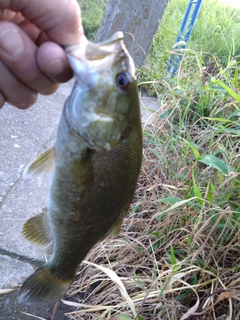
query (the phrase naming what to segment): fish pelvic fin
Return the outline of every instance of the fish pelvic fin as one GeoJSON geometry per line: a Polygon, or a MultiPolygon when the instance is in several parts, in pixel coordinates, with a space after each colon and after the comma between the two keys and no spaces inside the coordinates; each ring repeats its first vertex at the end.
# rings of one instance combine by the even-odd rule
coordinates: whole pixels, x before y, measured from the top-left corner
{"type": "Polygon", "coordinates": [[[112,230],[111,228],[110,234],[109,232],[108,236],[117,236],[119,233],[120,232],[123,221],[123,219],[122,219],[115,225],[114,226],[112,230]]]}
{"type": "Polygon", "coordinates": [[[50,228],[47,221],[46,213],[46,209],[44,209],[41,213],[27,220],[23,227],[22,232],[23,236],[29,241],[37,245],[45,246],[50,243],[52,239],[51,234],[50,228]]]}
{"type": "Polygon", "coordinates": [[[56,157],[55,147],[53,147],[48,150],[37,157],[27,166],[23,173],[23,177],[26,178],[46,177],[46,176],[50,175],[53,170],[55,165],[56,157]]]}
{"type": "Polygon", "coordinates": [[[62,277],[52,272],[47,264],[37,269],[30,277],[26,279],[21,288],[18,298],[18,302],[26,306],[29,306],[33,304],[48,301],[54,302],[60,300],[64,295],[73,281],[75,277],[62,277]]]}

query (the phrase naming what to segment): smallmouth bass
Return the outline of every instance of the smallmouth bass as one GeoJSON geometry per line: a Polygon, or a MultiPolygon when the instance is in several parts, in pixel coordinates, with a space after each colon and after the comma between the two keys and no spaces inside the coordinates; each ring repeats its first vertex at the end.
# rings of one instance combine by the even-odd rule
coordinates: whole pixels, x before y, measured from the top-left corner
{"type": "Polygon", "coordinates": [[[47,206],[42,213],[28,220],[23,227],[23,235],[30,241],[39,245],[46,245],[53,240],[54,244],[53,252],[48,262],[38,269],[23,283],[19,296],[19,302],[26,305],[38,302],[59,300],[65,293],[74,280],[78,266],[93,246],[110,234],[117,234],[120,230],[123,219],[129,209],[135,190],[140,169],[142,156],[142,132],[139,99],[134,64],[123,43],[123,34],[119,31],[110,39],[98,44],[86,42],[83,60],[74,55],[74,48],[66,49],[69,62],[73,70],[76,81],[71,94],[65,103],[58,129],[55,146],[38,157],[28,166],[25,172],[27,176],[33,177],[51,172],[51,176],[47,206]]]}

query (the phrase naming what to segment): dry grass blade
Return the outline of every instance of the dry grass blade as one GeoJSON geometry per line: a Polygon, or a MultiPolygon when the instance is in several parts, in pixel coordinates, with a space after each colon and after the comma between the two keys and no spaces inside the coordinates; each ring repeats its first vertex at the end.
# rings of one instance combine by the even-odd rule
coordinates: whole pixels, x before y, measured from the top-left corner
{"type": "Polygon", "coordinates": [[[3,294],[9,293],[17,289],[0,289],[0,295],[3,294]]]}
{"type": "Polygon", "coordinates": [[[28,316],[32,317],[36,319],[44,320],[48,320],[31,314],[29,314],[25,312],[20,312],[28,316]]]}
{"type": "MultiPolygon", "coordinates": [[[[63,300],[62,301],[63,303],[70,306],[78,308],[83,308],[85,309],[84,312],[93,311],[95,312],[96,311],[106,310],[110,311],[114,309],[113,307],[105,306],[96,306],[90,305],[83,303],[79,303],[71,301],[63,300]]],[[[72,313],[67,313],[70,314],[72,313]]]]}
{"type": "Polygon", "coordinates": [[[121,293],[123,297],[124,297],[132,311],[134,316],[136,317],[137,314],[136,311],[135,307],[124,286],[124,285],[121,280],[114,271],[108,268],[92,263],[88,261],[83,261],[83,263],[94,266],[102,271],[108,276],[110,277],[113,282],[115,282],[121,293]]]}
{"type": "Polygon", "coordinates": [[[194,314],[197,310],[199,306],[200,302],[199,296],[197,292],[194,288],[184,281],[182,280],[178,280],[187,286],[192,290],[193,290],[197,298],[197,300],[195,304],[182,316],[180,320],[184,320],[187,319],[194,314]]]}
{"type": "Polygon", "coordinates": [[[214,304],[205,309],[206,312],[207,310],[212,308],[217,304],[224,299],[229,299],[234,298],[238,300],[240,300],[240,291],[234,290],[223,290],[225,291],[221,292],[217,299],[214,303],[214,304]]]}

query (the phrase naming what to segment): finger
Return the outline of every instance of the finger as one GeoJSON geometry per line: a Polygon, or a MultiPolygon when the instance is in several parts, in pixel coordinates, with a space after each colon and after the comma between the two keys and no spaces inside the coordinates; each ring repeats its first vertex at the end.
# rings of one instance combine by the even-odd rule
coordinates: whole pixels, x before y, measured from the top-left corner
{"type": "Polygon", "coordinates": [[[0,21],[0,59],[17,78],[27,86],[36,91],[43,94],[50,94],[56,91],[59,85],[50,79],[42,72],[38,66],[36,58],[37,47],[29,37],[18,26],[13,23],[5,21],[0,21]]]}
{"type": "Polygon", "coordinates": [[[19,13],[11,11],[11,10],[6,9],[2,9],[0,5],[0,20],[12,20],[16,18],[18,15],[19,17],[19,13]]]}
{"type": "MultiPolygon", "coordinates": [[[[26,33],[31,40],[38,45],[38,43],[36,43],[41,33],[41,29],[40,31],[35,25],[31,23],[27,20],[25,20],[18,24],[18,25],[21,29],[22,30],[26,33]]],[[[13,22],[15,23],[15,21],[10,21],[13,22]]]]}
{"type": "Polygon", "coordinates": [[[52,79],[57,82],[65,82],[72,78],[73,74],[68,62],[66,56],[65,52],[60,46],[53,42],[44,42],[39,48],[37,52],[37,62],[40,68],[46,75],[52,79]]]}
{"type": "Polygon", "coordinates": [[[29,88],[19,81],[12,73],[3,63],[0,59],[0,107],[2,107],[5,101],[21,109],[24,109],[30,107],[37,99],[37,93],[33,90],[29,88]]]}
{"type": "Polygon", "coordinates": [[[76,0],[50,0],[33,1],[25,0],[0,0],[0,8],[7,8],[12,10],[16,12],[21,12],[24,17],[25,17],[37,26],[41,30],[45,31],[48,37],[59,44],[64,46],[68,45],[72,45],[80,43],[83,32],[81,20],[80,9],[78,4],[76,0]]]}
{"type": "Polygon", "coordinates": [[[27,33],[27,34],[33,41],[34,42],[38,39],[40,34],[41,34],[41,30],[40,30],[33,24],[28,20],[25,19],[20,12],[15,12],[8,9],[1,10],[0,8],[0,20],[5,21],[10,21],[20,26],[23,31],[27,33]]]}

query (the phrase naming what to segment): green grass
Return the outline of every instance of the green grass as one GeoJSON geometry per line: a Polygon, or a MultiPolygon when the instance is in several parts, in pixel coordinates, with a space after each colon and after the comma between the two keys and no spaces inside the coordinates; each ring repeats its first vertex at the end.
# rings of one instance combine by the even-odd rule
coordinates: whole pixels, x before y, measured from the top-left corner
{"type": "MultiPolygon", "coordinates": [[[[191,36],[186,49],[183,53],[185,57],[182,67],[182,71],[188,73],[204,66],[211,62],[215,61],[223,67],[227,66],[235,57],[238,61],[240,54],[240,11],[224,4],[219,0],[209,0],[203,2],[191,36]]],[[[150,57],[147,64],[141,68],[142,77],[145,81],[158,80],[166,77],[168,64],[171,52],[174,52],[174,46],[180,27],[184,15],[189,1],[187,0],[171,0],[169,5],[166,10],[163,18],[159,26],[159,30],[154,38],[152,48],[150,52],[150,57]]],[[[175,51],[176,54],[180,53],[175,51]]]]}
{"type": "Polygon", "coordinates": [[[82,16],[82,21],[86,37],[93,42],[97,34],[97,32],[101,24],[104,15],[105,7],[106,9],[107,0],[77,0],[81,8],[82,16]]]}

